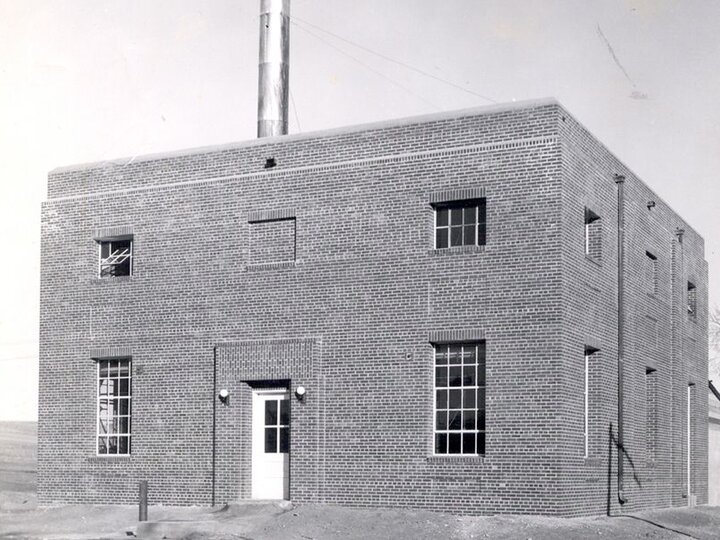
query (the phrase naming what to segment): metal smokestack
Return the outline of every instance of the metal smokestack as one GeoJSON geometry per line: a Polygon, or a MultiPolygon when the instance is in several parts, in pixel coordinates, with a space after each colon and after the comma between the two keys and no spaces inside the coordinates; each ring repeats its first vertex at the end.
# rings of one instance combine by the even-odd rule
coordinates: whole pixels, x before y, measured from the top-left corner
{"type": "Polygon", "coordinates": [[[261,0],[260,25],[258,115],[258,138],[288,134],[289,59],[289,28],[290,0],[261,0]]]}

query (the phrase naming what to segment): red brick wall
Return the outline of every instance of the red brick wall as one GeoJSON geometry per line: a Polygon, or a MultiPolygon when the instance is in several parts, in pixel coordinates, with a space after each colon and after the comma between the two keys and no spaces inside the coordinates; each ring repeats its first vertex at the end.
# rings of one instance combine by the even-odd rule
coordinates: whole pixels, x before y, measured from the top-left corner
{"type": "MultiPolygon", "coordinates": [[[[615,281],[615,172],[627,174],[628,200],[639,201],[649,192],[555,103],[511,106],[322,135],[297,136],[159,158],[58,170],[50,174],[48,202],[43,205],[39,485],[40,502],[133,503],[139,479],[149,479],[151,501],[169,504],[209,504],[213,498],[212,465],[216,503],[249,496],[249,382],[277,378],[308,388],[305,402],[292,402],[291,498],[298,501],[316,501],[361,506],[390,505],[469,513],[523,512],[567,515],[603,513],[607,496],[607,423],[613,420],[616,378],[615,281]],[[483,457],[432,457],[433,339],[484,339],[487,344],[487,454],[483,457]],[[95,458],[95,377],[93,349],[120,346],[133,358],[133,454],[123,458],[95,458]],[[432,202],[462,188],[487,197],[487,244],[483,248],[434,251],[432,202]],[[132,225],[134,234],[134,276],[99,281],[95,228],[132,225]],[[254,263],[250,229],[258,223],[295,223],[295,264],[254,263]],[[594,397],[591,460],[582,458],[582,370],[584,345],[596,346],[602,384],[594,397]],[[585,259],[583,248],[583,206],[589,206],[604,219],[602,265],[585,259]],[[213,402],[220,387],[231,390],[227,406],[216,401],[215,460],[213,456],[213,402]],[[217,385],[213,388],[213,349],[216,345],[217,385]],[[269,156],[276,157],[277,168],[263,169],[269,156]]],[[[638,202],[628,203],[628,254],[648,238],[656,242],[660,278],[658,300],[641,296],[629,261],[628,294],[628,385],[644,384],[645,352],[638,324],[648,308],[659,324],[669,324],[672,238],[655,232],[655,220],[669,227],[681,221],[658,200],[653,215],[638,202]]],[[[689,352],[688,337],[695,336],[692,374],[702,388],[706,279],[701,240],[684,224],[683,268],[693,275],[701,300],[697,324],[680,321],[675,339],[689,352]]],[[[681,494],[670,498],[671,441],[662,439],[654,483],[629,491],[632,508],[682,503],[681,494]]],[[[662,326],[657,365],[660,394],[677,378],[687,384],[680,353],[670,368],[668,331],[662,326]]],[[[644,404],[635,402],[626,414],[626,439],[632,453],[644,452],[644,404]]],[[[697,428],[697,494],[702,499],[703,429],[697,428]]],[[[262,255],[286,253],[281,243],[262,255]]],[[[669,416],[661,399],[660,422],[669,416]]]]}

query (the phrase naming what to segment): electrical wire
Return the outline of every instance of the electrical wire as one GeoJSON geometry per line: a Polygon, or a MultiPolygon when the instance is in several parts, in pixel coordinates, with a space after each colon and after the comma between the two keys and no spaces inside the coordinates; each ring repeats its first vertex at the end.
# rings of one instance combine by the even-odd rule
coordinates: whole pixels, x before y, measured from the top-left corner
{"type": "Polygon", "coordinates": [[[6,358],[0,358],[0,362],[11,361],[25,360],[34,359],[38,358],[38,355],[31,355],[27,356],[10,357],[6,358]]]}
{"type": "Polygon", "coordinates": [[[347,57],[394,85],[400,88],[427,104],[438,110],[443,110],[435,104],[420,96],[408,88],[371,67],[352,55],[334,45],[323,38],[291,20],[291,23],[300,29],[347,57]]]}
{"type": "Polygon", "coordinates": [[[297,109],[292,91],[290,88],[289,91],[290,98],[292,105],[294,114],[298,128],[298,132],[302,133],[302,129],[300,123],[298,114],[297,109]]]}
{"type": "MultiPolygon", "coordinates": [[[[498,101],[468,89],[460,85],[447,80],[416,67],[373,50],[369,48],[325,29],[295,16],[291,16],[291,22],[298,22],[316,29],[344,42],[383,59],[430,78],[443,83],[474,96],[485,100],[492,103],[498,103],[498,101]]],[[[301,26],[296,23],[295,24],[300,28],[301,26]]]]}

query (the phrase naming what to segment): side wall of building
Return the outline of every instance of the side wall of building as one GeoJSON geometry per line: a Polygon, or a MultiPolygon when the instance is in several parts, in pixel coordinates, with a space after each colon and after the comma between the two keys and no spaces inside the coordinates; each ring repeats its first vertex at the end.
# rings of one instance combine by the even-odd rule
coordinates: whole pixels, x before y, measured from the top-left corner
{"type": "Polygon", "coordinates": [[[562,357],[557,337],[561,330],[560,161],[555,104],[324,137],[291,139],[175,157],[58,171],[50,176],[49,201],[43,206],[39,497],[41,502],[128,503],[134,501],[137,480],[148,479],[153,503],[206,504],[246,498],[250,492],[248,437],[249,387],[269,379],[307,387],[305,402],[292,401],[290,496],[295,500],[360,505],[391,505],[470,513],[558,513],[559,443],[564,427],[562,357]],[[487,351],[487,451],[484,457],[433,456],[433,343],[485,340],[487,351]],[[109,354],[130,355],[133,362],[132,456],[111,458],[95,456],[96,405],[94,359],[109,354]],[[434,250],[434,212],[430,202],[468,197],[487,200],[487,240],[485,248],[434,250]],[[132,278],[98,279],[95,228],[131,225],[134,243],[134,269],[132,278]],[[214,400],[220,387],[231,391],[227,406],[214,400]],[[273,156],[278,167],[264,170],[265,158],[273,156]]]}
{"type": "Polygon", "coordinates": [[[563,275],[564,335],[563,344],[565,411],[569,428],[563,440],[563,485],[560,493],[569,514],[630,511],[707,501],[707,444],[705,387],[707,374],[707,273],[703,240],[655,194],[566,112],[559,117],[563,154],[563,275]],[[623,175],[624,270],[623,275],[623,403],[624,505],[618,505],[617,480],[618,423],[618,269],[619,201],[616,175],[623,175]],[[600,256],[584,255],[584,228],[586,208],[599,217],[602,246],[600,256]],[[589,452],[584,453],[584,354],[589,347],[589,452]],[[690,501],[687,486],[688,457],[687,394],[691,401],[690,454],[690,501]],[[688,281],[696,285],[697,299],[696,313],[688,314],[688,281]]]}

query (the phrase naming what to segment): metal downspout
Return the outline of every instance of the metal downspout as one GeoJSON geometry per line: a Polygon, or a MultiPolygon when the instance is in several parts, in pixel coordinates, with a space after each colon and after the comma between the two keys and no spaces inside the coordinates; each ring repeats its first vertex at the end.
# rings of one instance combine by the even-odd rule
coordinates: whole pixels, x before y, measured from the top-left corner
{"type": "Polygon", "coordinates": [[[617,279],[618,283],[617,294],[618,324],[617,328],[618,340],[617,346],[618,352],[617,368],[618,372],[617,434],[618,476],[617,482],[618,500],[621,505],[628,501],[624,492],[624,436],[623,432],[624,382],[624,261],[624,188],[625,177],[621,175],[615,175],[615,181],[618,188],[617,221],[618,232],[617,259],[617,279]]]}
{"type": "Polygon", "coordinates": [[[216,408],[217,404],[216,393],[216,378],[217,373],[216,369],[217,351],[217,347],[213,346],[213,387],[212,396],[213,410],[212,433],[212,485],[211,506],[215,506],[216,476],[216,408]]]}

